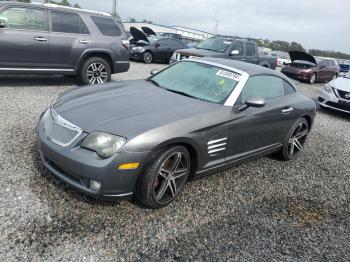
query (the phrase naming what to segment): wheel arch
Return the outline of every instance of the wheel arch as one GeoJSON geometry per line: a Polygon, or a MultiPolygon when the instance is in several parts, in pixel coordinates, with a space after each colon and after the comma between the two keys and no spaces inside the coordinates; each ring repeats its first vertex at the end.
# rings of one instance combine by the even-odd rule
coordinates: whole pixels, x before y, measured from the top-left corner
{"type": "Polygon", "coordinates": [[[95,49],[93,50],[87,50],[82,54],[76,67],[76,72],[80,73],[79,72],[79,71],[83,65],[84,62],[88,59],[92,57],[99,57],[105,59],[108,63],[113,74],[114,70],[113,61],[113,56],[111,52],[107,50],[99,49],[95,49]]]}
{"type": "Polygon", "coordinates": [[[312,117],[309,115],[304,115],[300,117],[306,119],[307,122],[309,127],[309,132],[311,130],[313,123],[312,117]]]}
{"type": "Polygon", "coordinates": [[[270,68],[270,64],[268,62],[264,61],[259,64],[259,65],[267,68],[270,68]]]}
{"type": "Polygon", "coordinates": [[[188,138],[181,138],[179,139],[174,139],[166,141],[160,144],[153,150],[151,151],[155,154],[152,155],[154,156],[158,155],[158,153],[166,149],[177,146],[181,146],[185,147],[188,151],[190,155],[191,164],[190,177],[194,175],[198,168],[199,162],[199,146],[195,142],[188,138]]]}

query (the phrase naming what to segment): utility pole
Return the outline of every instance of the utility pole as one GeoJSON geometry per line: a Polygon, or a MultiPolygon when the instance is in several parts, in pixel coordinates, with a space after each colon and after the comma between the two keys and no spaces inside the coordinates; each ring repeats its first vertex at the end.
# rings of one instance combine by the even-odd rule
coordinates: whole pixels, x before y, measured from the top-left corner
{"type": "Polygon", "coordinates": [[[117,16],[117,11],[118,1],[116,0],[111,0],[113,1],[112,10],[112,15],[115,19],[117,16]]]}
{"type": "Polygon", "coordinates": [[[218,29],[220,20],[215,20],[215,24],[214,33],[216,35],[218,35],[218,29]]]}

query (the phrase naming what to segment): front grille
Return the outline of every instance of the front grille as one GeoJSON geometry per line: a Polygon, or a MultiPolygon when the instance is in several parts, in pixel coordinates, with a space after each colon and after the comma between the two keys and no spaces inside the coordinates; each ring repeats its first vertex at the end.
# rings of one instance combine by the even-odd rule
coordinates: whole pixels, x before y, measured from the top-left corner
{"type": "Polygon", "coordinates": [[[346,100],[350,100],[350,92],[348,92],[337,89],[337,92],[341,98],[346,100]]]}
{"type": "Polygon", "coordinates": [[[78,127],[65,120],[52,109],[51,109],[45,114],[44,125],[44,132],[48,139],[57,144],[61,146],[67,146],[73,142],[83,131],[78,127]]]}

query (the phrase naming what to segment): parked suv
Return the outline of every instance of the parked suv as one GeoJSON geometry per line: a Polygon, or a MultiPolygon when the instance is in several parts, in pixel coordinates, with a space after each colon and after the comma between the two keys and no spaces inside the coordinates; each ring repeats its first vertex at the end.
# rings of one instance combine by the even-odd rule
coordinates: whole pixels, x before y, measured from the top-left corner
{"type": "Polygon", "coordinates": [[[98,84],[110,81],[111,74],[129,71],[129,51],[122,40],[127,38],[123,25],[112,18],[109,14],[48,4],[27,4],[12,2],[0,2],[0,73],[7,74],[11,73],[22,74],[49,74],[79,76],[84,84],[98,84]]]}

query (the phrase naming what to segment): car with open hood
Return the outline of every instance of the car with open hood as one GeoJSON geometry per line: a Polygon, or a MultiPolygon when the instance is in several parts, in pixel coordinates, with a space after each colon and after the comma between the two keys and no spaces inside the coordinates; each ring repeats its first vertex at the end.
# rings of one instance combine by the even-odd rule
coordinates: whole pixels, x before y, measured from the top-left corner
{"type": "Polygon", "coordinates": [[[301,51],[290,51],[289,54],[292,63],[286,65],[282,68],[281,72],[289,77],[300,81],[304,81],[312,84],[316,82],[328,82],[336,78],[339,74],[340,69],[337,63],[334,59],[317,59],[313,56],[305,52],[301,51]]]}
{"type": "Polygon", "coordinates": [[[290,80],[279,72],[251,64],[224,59],[204,58],[183,60],[172,65],[144,80],[122,81],[94,87],[75,88],[61,95],[41,116],[37,128],[40,154],[45,167],[53,174],[74,187],[97,198],[108,199],[121,199],[133,196],[148,207],[155,208],[166,206],[180,193],[188,179],[199,177],[269,154],[276,153],[284,160],[291,160],[301,152],[312,125],[315,113],[315,102],[301,94],[290,80]]]}
{"type": "Polygon", "coordinates": [[[138,61],[142,61],[146,63],[157,62],[164,62],[169,63],[170,59],[175,51],[179,49],[187,48],[186,44],[179,40],[172,37],[157,35],[151,28],[147,27],[142,27],[142,31],[134,27],[130,27],[130,32],[133,37],[130,41],[130,55],[131,59],[138,61]]]}
{"type": "Polygon", "coordinates": [[[350,72],[349,72],[326,84],[319,97],[318,102],[321,108],[328,108],[343,112],[350,113],[350,72]]]}
{"type": "Polygon", "coordinates": [[[255,41],[245,39],[241,39],[229,37],[222,37],[220,36],[207,39],[198,44],[194,47],[189,49],[185,49],[177,50],[171,58],[170,63],[174,63],[183,59],[199,57],[203,57],[224,58],[232,60],[239,60],[245,62],[259,65],[268,68],[272,69],[276,69],[277,63],[277,57],[267,56],[262,56],[255,41]]]}

